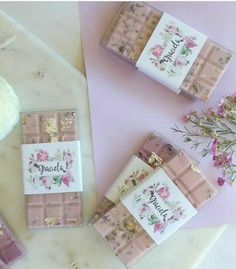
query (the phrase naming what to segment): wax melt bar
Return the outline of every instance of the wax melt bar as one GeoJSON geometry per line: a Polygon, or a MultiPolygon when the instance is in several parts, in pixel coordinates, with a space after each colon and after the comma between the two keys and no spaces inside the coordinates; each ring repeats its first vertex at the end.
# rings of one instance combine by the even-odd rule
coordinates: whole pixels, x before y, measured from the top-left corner
{"type": "Polygon", "coordinates": [[[114,206],[119,200],[120,196],[124,195],[128,191],[135,186],[140,182],[143,181],[146,176],[156,168],[162,165],[176,155],[178,151],[175,145],[174,145],[165,138],[160,135],[161,134],[153,133],[148,136],[148,137],[143,144],[137,153],[137,154],[132,157],[111,186],[105,195],[105,196],[97,211],[90,221],[90,222],[94,222],[101,216],[114,206]]]}
{"type": "Polygon", "coordinates": [[[166,19],[166,13],[163,13],[142,2],[124,2],[103,37],[102,42],[105,47],[138,67],[143,72],[178,93],[181,93],[193,99],[199,99],[206,101],[209,99],[221,77],[225,71],[232,56],[230,51],[217,44],[193,29],[186,29],[188,26],[173,18],[173,17],[166,19]],[[141,60],[145,56],[145,61],[141,60]]]}
{"type": "Polygon", "coordinates": [[[213,186],[209,183],[189,157],[182,151],[181,151],[165,164],[161,168],[157,169],[144,180],[141,184],[130,191],[118,204],[114,206],[92,225],[103,238],[125,265],[128,267],[132,265],[136,262],[146,253],[162,242],[194,215],[196,214],[198,210],[212,199],[217,193],[213,186]],[[171,180],[169,182],[165,178],[171,180]]]}
{"type": "Polygon", "coordinates": [[[72,110],[66,110],[57,112],[38,112],[22,113],[23,140],[22,151],[26,153],[22,156],[24,163],[23,163],[25,191],[27,210],[27,218],[28,228],[79,226],[83,224],[82,205],[82,188],[78,186],[78,181],[82,180],[81,176],[80,153],[79,141],[77,125],[77,112],[72,110]]]}
{"type": "Polygon", "coordinates": [[[209,183],[206,179],[201,173],[195,164],[188,157],[183,151],[166,163],[163,167],[166,173],[170,176],[173,181],[193,205],[195,208],[199,209],[203,206],[216,195],[216,191],[209,183]]]}
{"type": "Polygon", "coordinates": [[[21,245],[17,240],[15,236],[6,223],[1,215],[0,216],[0,269],[4,269],[8,268],[8,265],[11,265],[24,255],[23,247],[21,245]]]}

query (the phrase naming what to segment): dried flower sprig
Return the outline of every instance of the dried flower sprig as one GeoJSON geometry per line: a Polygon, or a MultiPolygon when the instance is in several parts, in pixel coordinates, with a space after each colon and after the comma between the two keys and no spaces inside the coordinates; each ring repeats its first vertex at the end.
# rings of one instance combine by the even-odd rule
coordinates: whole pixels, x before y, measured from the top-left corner
{"type": "Polygon", "coordinates": [[[218,185],[222,186],[226,183],[232,185],[236,180],[236,164],[232,163],[236,155],[236,92],[232,95],[229,95],[221,99],[216,109],[210,108],[206,111],[198,112],[194,111],[183,117],[183,121],[187,124],[181,130],[177,125],[171,129],[175,132],[182,134],[185,143],[192,143],[191,148],[195,150],[202,146],[202,156],[210,155],[215,167],[222,169],[222,175],[217,180],[218,185]]]}

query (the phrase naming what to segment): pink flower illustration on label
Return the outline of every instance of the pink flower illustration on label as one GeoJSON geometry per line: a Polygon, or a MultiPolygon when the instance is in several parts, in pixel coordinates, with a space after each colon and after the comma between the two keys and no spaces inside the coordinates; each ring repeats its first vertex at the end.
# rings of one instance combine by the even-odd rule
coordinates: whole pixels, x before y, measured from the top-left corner
{"type": "Polygon", "coordinates": [[[46,151],[40,150],[37,154],[37,161],[43,161],[41,162],[46,161],[48,160],[48,153],[46,151]]]}
{"type": "Polygon", "coordinates": [[[161,187],[158,191],[158,195],[163,199],[165,199],[169,197],[170,196],[169,189],[166,187],[161,187]]]}
{"type": "Polygon", "coordinates": [[[71,172],[73,161],[76,154],[69,149],[67,150],[62,150],[58,149],[56,153],[51,156],[46,150],[38,149],[40,150],[35,150],[34,154],[32,153],[29,158],[28,167],[29,176],[27,179],[36,190],[38,185],[43,186],[45,189],[50,190],[54,184],[54,186],[59,187],[63,184],[69,188],[71,183],[74,182],[74,179],[71,172]]]}
{"type": "Polygon", "coordinates": [[[171,193],[167,184],[154,183],[143,189],[141,193],[134,196],[133,203],[133,207],[138,209],[140,221],[146,219],[148,225],[152,226],[153,232],[163,234],[170,223],[178,222],[181,219],[185,218],[184,209],[180,205],[180,201],[171,201],[171,193]]]}
{"type": "Polygon", "coordinates": [[[141,170],[137,170],[132,173],[124,182],[124,184],[118,187],[118,191],[119,195],[123,195],[125,193],[133,187],[137,185],[139,182],[143,181],[143,180],[149,173],[143,169],[141,170]]]}
{"type": "Polygon", "coordinates": [[[159,45],[155,45],[151,50],[153,56],[158,57],[160,57],[164,49],[164,48],[159,45]]]}
{"type": "Polygon", "coordinates": [[[149,52],[151,56],[150,59],[151,63],[155,65],[159,70],[167,72],[168,76],[172,77],[180,75],[182,68],[193,63],[187,58],[192,54],[194,48],[198,46],[196,42],[196,37],[192,36],[186,36],[174,22],[169,22],[171,23],[166,24],[163,30],[160,34],[162,40],[162,44],[156,44],[152,46],[149,52]]]}
{"type": "Polygon", "coordinates": [[[165,230],[167,224],[159,221],[157,221],[156,223],[155,221],[154,228],[154,232],[158,232],[163,233],[165,230]]]}

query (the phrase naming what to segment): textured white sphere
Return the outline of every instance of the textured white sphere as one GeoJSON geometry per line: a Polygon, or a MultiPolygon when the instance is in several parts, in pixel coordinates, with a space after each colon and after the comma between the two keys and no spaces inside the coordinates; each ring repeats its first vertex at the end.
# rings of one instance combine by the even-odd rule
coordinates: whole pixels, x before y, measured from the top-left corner
{"type": "Polygon", "coordinates": [[[20,105],[19,100],[14,91],[12,87],[8,84],[6,80],[0,77],[0,140],[4,139],[12,129],[19,120],[20,105]]]}

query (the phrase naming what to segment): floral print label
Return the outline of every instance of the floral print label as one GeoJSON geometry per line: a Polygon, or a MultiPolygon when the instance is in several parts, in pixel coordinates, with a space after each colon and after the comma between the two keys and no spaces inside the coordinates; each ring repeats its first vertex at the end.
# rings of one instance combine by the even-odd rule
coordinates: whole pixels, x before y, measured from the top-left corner
{"type": "Polygon", "coordinates": [[[24,190],[25,194],[35,194],[58,193],[73,192],[82,191],[82,175],[80,151],[80,141],[68,141],[66,142],[49,143],[31,144],[26,144],[22,145],[23,174],[24,180],[24,190]]]}
{"type": "Polygon", "coordinates": [[[158,245],[162,242],[197,213],[196,209],[192,205],[164,171],[164,170],[160,168],[155,170],[152,174],[148,176],[144,182],[124,197],[121,201],[140,224],[158,245]]]}
{"type": "Polygon", "coordinates": [[[166,13],[164,13],[145,47],[136,64],[137,68],[152,78],[158,81],[178,94],[181,90],[181,85],[204,44],[207,38],[206,36],[192,28],[166,13]]]}
{"type": "Polygon", "coordinates": [[[117,203],[122,195],[123,195],[139,183],[143,181],[146,176],[153,171],[153,168],[147,164],[139,158],[135,156],[133,156],[121,172],[114,182],[105,195],[108,199],[114,203],[117,203]]]}

